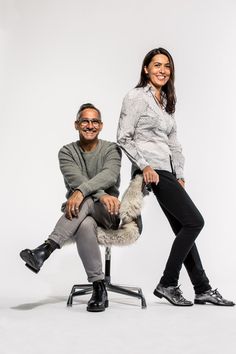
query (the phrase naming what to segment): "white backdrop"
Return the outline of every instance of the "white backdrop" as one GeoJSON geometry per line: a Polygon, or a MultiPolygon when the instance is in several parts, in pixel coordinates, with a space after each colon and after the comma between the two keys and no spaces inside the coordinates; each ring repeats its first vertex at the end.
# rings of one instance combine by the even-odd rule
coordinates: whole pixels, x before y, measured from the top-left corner
{"type": "MultiPolygon", "coordinates": [[[[122,0],[118,2],[111,0],[87,1],[77,0],[0,0],[1,27],[0,31],[1,117],[1,254],[0,258],[1,280],[1,296],[47,296],[53,294],[67,294],[73,283],[86,281],[86,277],[75,247],[71,246],[55,252],[37,276],[26,269],[18,254],[22,248],[34,248],[47,238],[60,214],[60,206],[64,198],[65,190],[62,177],[58,168],[57,153],[61,146],[78,138],[73,126],[74,118],[79,106],[85,102],[92,102],[101,109],[105,126],[100,138],[115,140],[117,124],[122,100],[127,91],[137,84],[143,58],[149,50],[161,46],[169,50],[174,57],[176,68],[176,85],[178,101],[176,117],[181,141],[186,159],[186,189],[205,217],[206,225],[197,241],[204,265],[213,286],[218,286],[225,296],[231,297],[236,288],[234,280],[235,270],[235,131],[235,80],[236,76],[235,23],[235,0],[220,1],[216,0],[170,0],[165,2],[157,0],[122,0]]],[[[143,214],[144,230],[140,239],[135,245],[121,249],[113,248],[113,281],[142,285],[145,294],[150,294],[161,276],[173,239],[171,230],[154,197],[150,196],[146,200],[143,214]]],[[[122,192],[127,185],[130,173],[130,162],[124,156],[122,171],[122,192]]],[[[193,296],[193,291],[184,269],[179,280],[186,294],[193,296]]]]}

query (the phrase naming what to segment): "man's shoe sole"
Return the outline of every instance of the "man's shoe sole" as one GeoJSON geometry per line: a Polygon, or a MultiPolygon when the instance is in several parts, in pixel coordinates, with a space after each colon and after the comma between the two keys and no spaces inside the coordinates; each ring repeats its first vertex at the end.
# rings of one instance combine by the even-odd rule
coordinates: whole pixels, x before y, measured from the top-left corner
{"type": "Polygon", "coordinates": [[[32,271],[37,274],[40,270],[40,266],[39,268],[37,264],[35,264],[35,260],[33,255],[31,251],[28,249],[26,249],[20,252],[20,257],[26,262],[25,265],[26,267],[32,271]]]}
{"type": "Polygon", "coordinates": [[[189,304],[187,304],[183,305],[185,304],[180,305],[182,304],[177,304],[173,302],[167,297],[164,294],[160,293],[156,288],[153,293],[153,294],[159,298],[160,298],[164,297],[167,301],[171,303],[172,305],[182,307],[186,307],[193,306],[193,303],[189,304]]]}

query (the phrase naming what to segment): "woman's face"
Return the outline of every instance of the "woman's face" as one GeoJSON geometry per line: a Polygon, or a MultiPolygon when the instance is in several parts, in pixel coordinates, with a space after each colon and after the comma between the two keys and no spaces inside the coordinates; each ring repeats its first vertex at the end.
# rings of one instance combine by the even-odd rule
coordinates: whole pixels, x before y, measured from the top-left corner
{"type": "Polygon", "coordinates": [[[169,60],[167,56],[162,54],[158,54],[153,57],[151,61],[147,67],[145,65],[144,70],[147,75],[148,75],[149,81],[154,87],[158,88],[162,88],[168,81],[170,77],[171,71],[170,64],[169,60]]]}

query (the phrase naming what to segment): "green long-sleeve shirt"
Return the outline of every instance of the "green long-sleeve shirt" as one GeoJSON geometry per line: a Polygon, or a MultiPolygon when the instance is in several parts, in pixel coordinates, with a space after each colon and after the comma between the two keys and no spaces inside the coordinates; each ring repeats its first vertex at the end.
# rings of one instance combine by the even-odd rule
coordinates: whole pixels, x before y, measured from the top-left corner
{"type": "Polygon", "coordinates": [[[90,195],[97,201],[102,195],[107,194],[118,197],[119,193],[121,158],[121,151],[117,144],[100,139],[96,148],[96,149],[90,152],[84,152],[79,145],[79,141],[63,146],[59,152],[59,158],[60,168],[64,178],[65,185],[67,189],[66,199],[68,199],[73,192],[78,189],[83,193],[84,197],[90,195]]]}

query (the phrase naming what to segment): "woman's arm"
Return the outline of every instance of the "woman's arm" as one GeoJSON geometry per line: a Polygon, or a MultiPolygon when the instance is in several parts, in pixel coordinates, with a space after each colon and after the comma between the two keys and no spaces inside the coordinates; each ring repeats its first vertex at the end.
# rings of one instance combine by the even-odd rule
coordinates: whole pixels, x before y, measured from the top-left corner
{"type": "Polygon", "coordinates": [[[184,172],[183,174],[185,158],[182,153],[182,148],[177,138],[177,126],[174,118],[173,116],[174,122],[174,124],[170,133],[168,137],[169,141],[168,144],[172,154],[172,161],[174,169],[174,170],[176,173],[176,178],[179,179],[184,178],[184,172]]]}
{"type": "Polygon", "coordinates": [[[118,127],[117,136],[117,141],[120,146],[125,152],[127,156],[131,161],[133,163],[137,165],[139,169],[143,170],[147,166],[149,165],[145,158],[143,157],[142,153],[138,150],[134,140],[135,131],[136,125],[141,113],[144,109],[145,103],[143,99],[136,97],[129,97],[132,95],[127,94],[123,101],[118,127]]]}
{"type": "Polygon", "coordinates": [[[139,169],[143,171],[143,177],[146,184],[159,182],[159,176],[153,169],[146,160],[138,149],[134,140],[135,132],[136,125],[141,114],[146,108],[146,104],[142,97],[140,98],[133,96],[131,98],[129,93],[123,100],[123,102],[119,122],[117,134],[117,141],[122,149],[124,150],[127,156],[139,169]]]}

